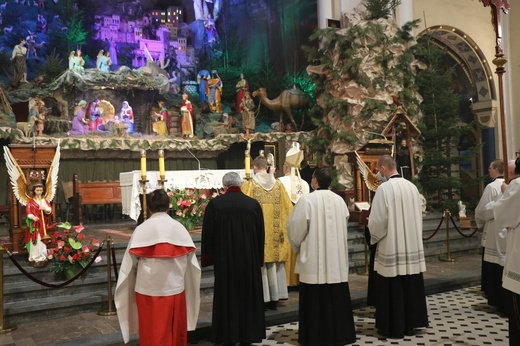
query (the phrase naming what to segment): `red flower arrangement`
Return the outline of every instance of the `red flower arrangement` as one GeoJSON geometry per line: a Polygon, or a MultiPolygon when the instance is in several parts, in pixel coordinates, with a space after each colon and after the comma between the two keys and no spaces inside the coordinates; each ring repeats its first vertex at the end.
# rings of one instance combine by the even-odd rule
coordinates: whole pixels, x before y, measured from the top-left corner
{"type": "MultiPolygon", "coordinates": [[[[210,200],[207,195],[202,193],[197,189],[187,189],[180,190],[178,189],[168,190],[167,193],[170,198],[171,209],[172,209],[174,218],[185,226],[187,230],[192,230],[197,226],[203,225],[202,224],[205,209],[210,200]]],[[[217,191],[211,197],[213,198],[217,196],[217,191]]]]}
{"type": "MultiPolygon", "coordinates": [[[[64,223],[60,223],[56,226],[63,229],[62,235],[57,231],[50,235],[51,240],[47,247],[48,259],[51,264],[50,271],[56,273],[62,273],[75,266],[80,266],[84,269],[94,256],[93,247],[99,247],[99,240],[90,237],[89,243],[86,245],[82,244],[87,238],[85,234],[81,233],[84,228],[82,224],[72,227],[68,221],[64,223]]],[[[100,255],[95,260],[97,264],[101,259],[100,255]]]]}

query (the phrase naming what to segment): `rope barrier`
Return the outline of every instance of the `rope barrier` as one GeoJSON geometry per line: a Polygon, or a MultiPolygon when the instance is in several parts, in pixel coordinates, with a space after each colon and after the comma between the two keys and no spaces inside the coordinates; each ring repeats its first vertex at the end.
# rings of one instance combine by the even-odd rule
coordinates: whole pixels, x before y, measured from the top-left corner
{"type": "MultiPolygon", "coordinates": [[[[469,238],[473,236],[478,230],[478,228],[475,229],[470,235],[466,235],[462,233],[455,223],[455,222],[452,216],[450,216],[451,221],[453,225],[459,234],[464,237],[469,238]]],[[[439,231],[444,219],[444,215],[443,217],[441,217],[439,224],[434,232],[429,236],[425,238],[423,238],[423,241],[427,241],[433,238],[438,232],[439,231]]]]}
{"type": "Polygon", "coordinates": [[[478,228],[475,229],[470,235],[466,235],[462,233],[455,223],[453,218],[451,215],[451,221],[453,225],[457,231],[460,235],[466,238],[469,238],[473,236],[478,230],[478,228]]]}
{"type": "Polygon", "coordinates": [[[100,253],[104,245],[104,241],[98,249],[89,263],[83,268],[81,272],[74,277],[60,284],[50,284],[40,280],[35,277],[26,271],[14,257],[12,253],[8,249],[4,249],[15,266],[26,276],[32,281],[45,287],[52,288],[61,288],[66,286],[74,281],[85,273],[92,265],[97,257],[100,253]]]}
{"type": "Polygon", "coordinates": [[[441,217],[439,224],[433,234],[426,238],[423,238],[423,241],[425,241],[429,240],[435,236],[439,230],[443,222],[444,218],[445,217],[441,217]]]}

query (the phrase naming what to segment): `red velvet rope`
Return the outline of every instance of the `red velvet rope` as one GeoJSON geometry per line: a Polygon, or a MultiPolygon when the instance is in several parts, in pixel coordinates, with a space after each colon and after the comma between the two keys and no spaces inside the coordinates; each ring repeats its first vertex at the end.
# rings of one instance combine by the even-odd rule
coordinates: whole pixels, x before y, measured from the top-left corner
{"type": "Polygon", "coordinates": [[[444,218],[442,217],[436,230],[435,230],[433,234],[426,238],[423,238],[423,241],[425,241],[429,240],[435,236],[439,230],[443,222],[444,218]]]}
{"type": "Polygon", "coordinates": [[[90,262],[83,268],[81,272],[74,277],[60,284],[50,284],[40,280],[33,276],[25,270],[7,249],[6,250],[9,257],[15,266],[27,277],[34,282],[46,287],[51,288],[61,288],[71,283],[84,274],[91,266],[103,248],[104,242],[103,242],[94,255],[90,262]]]}
{"type": "Polygon", "coordinates": [[[470,235],[466,235],[462,233],[456,225],[454,221],[453,217],[450,217],[453,225],[459,234],[464,237],[469,238],[473,236],[478,230],[478,228],[475,229],[470,235]]]}

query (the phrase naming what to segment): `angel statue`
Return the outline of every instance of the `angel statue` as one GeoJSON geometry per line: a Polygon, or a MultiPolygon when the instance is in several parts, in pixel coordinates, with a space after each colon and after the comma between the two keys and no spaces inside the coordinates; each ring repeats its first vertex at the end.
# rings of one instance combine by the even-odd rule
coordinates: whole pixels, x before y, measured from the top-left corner
{"type": "Polygon", "coordinates": [[[26,176],[18,164],[7,146],[4,147],[4,156],[12,187],[14,194],[21,205],[26,206],[26,219],[25,246],[28,252],[28,261],[35,267],[41,267],[47,265],[47,249],[42,240],[48,239],[47,231],[54,227],[51,220],[52,212],[51,202],[55,195],[58,178],[59,163],[60,155],[60,148],[58,144],[52,163],[51,162],[45,182],[46,190],[41,180],[33,183],[28,183],[26,176]],[[31,195],[26,194],[30,187],[31,195]]]}
{"type": "Polygon", "coordinates": [[[358,164],[359,171],[360,171],[363,177],[365,183],[367,187],[370,191],[375,192],[378,187],[383,181],[380,174],[374,174],[372,171],[362,159],[357,152],[356,150],[355,152],[356,156],[356,160],[358,164]]]}

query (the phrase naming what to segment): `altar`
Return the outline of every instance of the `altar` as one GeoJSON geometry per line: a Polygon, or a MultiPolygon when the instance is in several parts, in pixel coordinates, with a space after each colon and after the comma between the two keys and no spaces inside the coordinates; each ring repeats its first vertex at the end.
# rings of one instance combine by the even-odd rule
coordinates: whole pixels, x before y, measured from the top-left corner
{"type": "MultiPolygon", "coordinates": [[[[202,189],[222,189],[222,179],[225,174],[229,172],[237,172],[241,177],[245,177],[245,169],[234,169],[230,170],[191,170],[165,171],[165,178],[164,189],[183,189],[187,188],[202,189]]],[[[124,172],[120,173],[120,180],[122,203],[122,214],[127,215],[136,222],[141,212],[141,204],[139,198],[141,191],[141,170],[135,170],[130,172],[124,172]]],[[[146,189],[148,193],[158,188],[159,171],[147,171],[147,178],[146,189]]]]}

